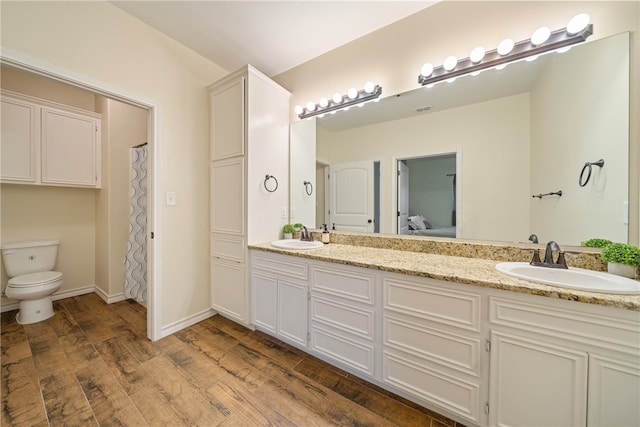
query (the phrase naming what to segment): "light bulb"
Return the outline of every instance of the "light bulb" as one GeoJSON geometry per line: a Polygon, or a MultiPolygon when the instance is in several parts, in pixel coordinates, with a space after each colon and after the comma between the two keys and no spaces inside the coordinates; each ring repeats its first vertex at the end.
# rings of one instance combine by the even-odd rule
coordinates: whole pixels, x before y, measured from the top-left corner
{"type": "Polygon", "coordinates": [[[325,108],[327,107],[329,103],[327,99],[325,98],[321,98],[319,102],[320,107],[325,108]]]}
{"type": "Polygon", "coordinates": [[[496,70],[501,70],[505,68],[506,68],[506,64],[501,64],[495,67],[496,70]]]}
{"type": "Polygon", "coordinates": [[[428,77],[432,75],[434,68],[434,66],[433,65],[429,63],[426,63],[422,66],[421,71],[421,75],[425,77],[428,77]]]}
{"type": "Polygon", "coordinates": [[[538,55],[536,55],[528,57],[524,60],[528,62],[532,62],[536,60],[537,58],[538,60],[538,55]]]}
{"type": "Polygon", "coordinates": [[[446,71],[451,71],[456,67],[457,63],[457,58],[454,56],[450,56],[444,59],[443,66],[446,71]]]}
{"type": "Polygon", "coordinates": [[[294,110],[297,115],[299,115],[303,113],[303,107],[299,105],[297,105],[294,110]]]}
{"type": "Polygon", "coordinates": [[[369,81],[367,82],[366,82],[364,86],[364,90],[365,92],[370,94],[374,92],[375,88],[375,86],[373,82],[369,81]]]}
{"type": "Polygon", "coordinates": [[[312,102],[310,102],[306,104],[306,107],[307,111],[311,112],[315,111],[316,107],[316,105],[312,102]]]}
{"type": "Polygon", "coordinates": [[[566,46],[556,50],[557,53],[565,53],[571,50],[571,46],[566,46]]]}
{"type": "Polygon", "coordinates": [[[446,81],[447,83],[451,83],[455,82],[456,78],[455,77],[453,78],[447,79],[446,81]]]}
{"type": "Polygon", "coordinates": [[[574,35],[579,33],[585,29],[588,25],[590,21],[590,16],[585,13],[577,15],[570,20],[566,29],[569,36],[574,35]]]}
{"type": "Polygon", "coordinates": [[[339,93],[335,93],[332,98],[333,102],[337,104],[339,104],[343,102],[343,96],[339,93]]]}
{"type": "Polygon", "coordinates": [[[538,46],[542,44],[547,41],[551,33],[550,29],[547,27],[541,27],[534,31],[534,32],[531,37],[531,42],[534,46],[538,46]]]}
{"type": "Polygon", "coordinates": [[[480,62],[484,58],[485,54],[485,50],[483,47],[479,46],[479,47],[474,48],[471,52],[469,57],[472,63],[476,64],[480,62]]]}
{"type": "Polygon", "coordinates": [[[354,88],[350,88],[347,93],[347,95],[351,100],[356,99],[358,95],[358,91],[354,88]]]}
{"type": "Polygon", "coordinates": [[[515,44],[513,40],[511,39],[505,39],[498,44],[497,52],[502,56],[504,56],[510,53],[513,49],[515,44]]]}

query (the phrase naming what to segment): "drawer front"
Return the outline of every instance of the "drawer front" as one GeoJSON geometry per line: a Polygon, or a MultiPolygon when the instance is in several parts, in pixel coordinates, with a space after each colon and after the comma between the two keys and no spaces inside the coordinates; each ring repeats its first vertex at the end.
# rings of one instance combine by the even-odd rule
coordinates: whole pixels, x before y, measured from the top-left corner
{"type": "Polygon", "coordinates": [[[472,339],[404,320],[384,315],[383,326],[384,342],[385,346],[391,347],[445,366],[475,377],[479,377],[480,343],[478,339],[472,339]]]}
{"type": "Polygon", "coordinates": [[[456,414],[475,423],[479,423],[480,403],[479,385],[463,381],[434,370],[423,364],[417,364],[392,352],[384,351],[383,356],[383,381],[425,401],[443,407],[456,414]]]}
{"type": "Polygon", "coordinates": [[[574,341],[589,345],[596,345],[608,349],[614,349],[633,354],[638,354],[640,338],[640,325],[638,321],[607,317],[603,315],[586,313],[564,308],[555,308],[491,296],[489,300],[489,319],[492,324],[499,325],[542,334],[564,340],[568,338],[574,341]]]}
{"type": "Polygon", "coordinates": [[[252,259],[252,268],[270,272],[277,274],[279,276],[286,276],[302,280],[307,281],[309,276],[309,272],[308,263],[296,261],[296,257],[286,256],[272,256],[260,254],[256,252],[253,252],[252,259]]]}
{"type": "Polygon", "coordinates": [[[209,254],[213,257],[225,259],[241,263],[245,263],[245,239],[242,237],[233,236],[211,233],[210,248],[211,253],[209,254]]]}
{"type": "Polygon", "coordinates": [[[367,345],[347,338],[325,329],[313,326],[311,330],[311,350],[334,360],[342,363],[368,375],[375,376],[374,361],[374,349],[372,345],[367,345]]]}
{"type": "Polygon", "coordinates": [[[314,265],[312,272],[312,281],[311,286],[313,290],[322,292],[371,305],[374,305],[375,283],[375,276],[361,271],[345,270],[333,267],[329,267],[314,265]]]}
{"type": "Polygon", "coordinates": [[[418,283],[397,278],[383,277],[383,299],[384,309],[395,312],[409,315],[450,326],[455,326],[476,332],[480,331],[480,313],[481,299],[480,295],[436,287],[423,283],[418,283]]]}
{"type": "Polygon", "coordinates": [[[311,321],[323,323],[336,328],[365,338],[370,340],[374,340],[374,312],[370,310],[364,310],[342,304],[323,298],[319,298],[314,296],[311,301],[311,321]]]}

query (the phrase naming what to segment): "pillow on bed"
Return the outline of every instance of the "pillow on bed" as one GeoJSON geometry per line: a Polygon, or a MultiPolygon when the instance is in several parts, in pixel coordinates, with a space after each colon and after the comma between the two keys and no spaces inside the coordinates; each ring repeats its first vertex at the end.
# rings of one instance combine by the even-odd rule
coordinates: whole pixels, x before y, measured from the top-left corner
{"type": "Polygon", "coordinates": [[[415,218],[415,222],[419,224],[424,224],[424,228],[420,228],[423,229],[430,229],[433,227],[432,226],[431,222],[421,215],[417,215],[413,218],[415,218]]]}
{"type": "Polygon", "coordinates": [[[412,223],[415,227],[415,230],[425,230],[426,226],[424,222],[424,217],[423,217],[419,215],[415,215],[417,216],[412,216],[408,218],[410,222],[411,225],[412,223]]]}

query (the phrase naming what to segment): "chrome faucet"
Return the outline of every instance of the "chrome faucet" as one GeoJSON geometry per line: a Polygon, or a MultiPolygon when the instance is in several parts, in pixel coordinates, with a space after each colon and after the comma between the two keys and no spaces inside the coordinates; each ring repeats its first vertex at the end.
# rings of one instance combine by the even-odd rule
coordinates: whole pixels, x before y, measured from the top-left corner
{"type": "Polygon", "coordinates": [[[301,235],[300,241],[312,241],[312,239],[309,232],[305,226],[302,226],[301,235]]]}
{"type": "Polygon", "coordinates": [[[530,241],[535,244],[539,243],[538,238],[536,234],[531,234],[528,239],[530,241]]]}
{"type": "Polygon", "coordinates": [[[534,266],[539,266],[553,268],[557,268],[568,269],[565,258],[565,252],[561,250],[560,246],[554,241],[549,241],[546,246],[544,260],[540,262],[539,250],[534,250],[533,257],[530,264],[534,266]],[[558,251],[558,256],[554,262],[553,255],[553,251],[558,251]]]}

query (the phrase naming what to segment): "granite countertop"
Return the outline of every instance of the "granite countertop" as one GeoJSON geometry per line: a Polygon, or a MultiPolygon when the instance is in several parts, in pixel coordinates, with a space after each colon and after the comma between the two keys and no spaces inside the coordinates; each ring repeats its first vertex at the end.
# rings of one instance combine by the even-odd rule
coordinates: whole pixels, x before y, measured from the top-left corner
{"type": "Polygon", "coordinates": [[[501,261],[456,256],[359,246],[332,243],[315,250],[289,250],[274,248],[268,243],[249,245],[249,248],[259,250],[306,258],[415,276],[478,286],[595,304],[640,311],[640,295],[632,295],[597,293],[550,286],[508,276],[498,272],[494,267],[501,261]]]}

